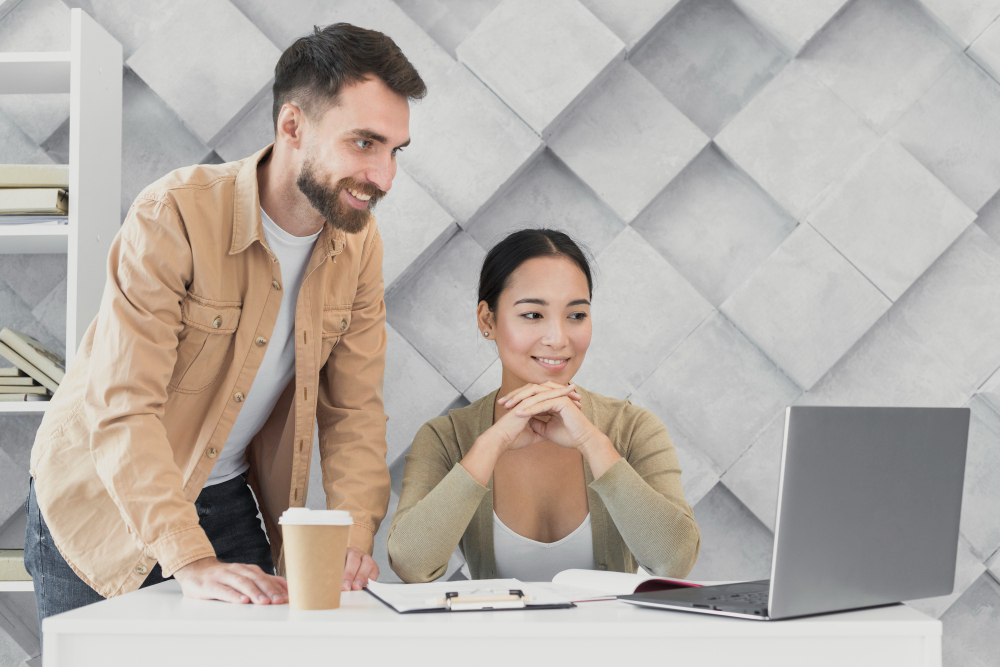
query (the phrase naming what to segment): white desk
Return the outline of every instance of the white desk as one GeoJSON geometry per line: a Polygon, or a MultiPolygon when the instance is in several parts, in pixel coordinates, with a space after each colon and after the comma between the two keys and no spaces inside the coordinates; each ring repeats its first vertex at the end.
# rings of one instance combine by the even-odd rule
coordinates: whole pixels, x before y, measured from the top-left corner
{"type": "Polygon", "coordinates": [[[312,664],[422,666],[458,665],[472,667],[499,665],[624,665],[674,664],[776,667],[782,665],[821,667],[909,665],[940,667],[942,624],[904,605],[778,622],[761,622],[641,608],[614,601],[585,603],[574,609],[399,615],[365,592],[344,593],[340,610],[296,612],[286,606],[253,606],[184,599],[176,582],[170,582],[49,618],[44,623],[45,667],[108,666],[285,665],[312,664]]]}

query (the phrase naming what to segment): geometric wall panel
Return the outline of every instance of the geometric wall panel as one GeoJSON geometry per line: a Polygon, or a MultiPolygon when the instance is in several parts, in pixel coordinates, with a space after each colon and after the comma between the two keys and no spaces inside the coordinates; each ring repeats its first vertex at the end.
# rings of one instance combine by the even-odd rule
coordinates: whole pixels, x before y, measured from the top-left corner
{"type": "Polygon", "coordinates": [[[755,517],[721,482],[693,507],[694,516],[701,533],[701,547],[698,560],[688,577],[692,579],[722,581],[767,579],[770,573],[773,538],[770,530],[755,517]]]}
{"type": "Polygon", "coordinates": [[[497,198],[463,226],[480,245],[487,250],[512,231],[527,227],[542,227],[556,229],[570,234],[594,255],[609,245],[626,225],[594,193],[586,184],[549,150],[544,150],[507,187],[503,196],[497,198]]]}
{"type": "Polygon", "coordinates": [[[797,403],[809,405],[841,405],[919,407],[960,407],[968,400],[970,393],[952,366],[936,354],[897,314],[895,308],[884,314],[797,403]]]}
{"type": "Polygon", "coordinates": [[[678,5],[679,0],[634,0],[624,3],[619,0],[579,0],[587,8],[624,42],[629,53],[636,48],[671,10],[678,5]]]}
{"type": "Polygon", "coordinates": [[[974,391],[1000,366],[1000,277],[1000,246],[975,225],[971,225],[956,241],[914,284],[893,307],[893,314],[907,325],[932,352],[951,366],[955,378],[961,382],[967,393],[974,391]]]}
{"type": "Polygon", "coordinates": [[[388,322],[404,337],[460,392],[468,388],[496,358],[495,347],[479,334],[476,319],[478,271],[486,252],[465,232],[459,231],[418,273],[386,298],[388,322]]]}
{"type": "Polygon", "coordinates": [[[984,561],[1000,549],[1000,526],[996,519],[997,507],[1000,507],[1000,415],[979,397],[974,397],[968,404],[972,411],[966,469],[965,489],[963,498],[961,530],[978,557],[984,561]]]}
{"type": "Polygon", "coordinates": [[[817,196],[842,176],[846,170],[875,145],[878,136],[824,85],[808,74],[807,67],[797,60],[789,65],[756,96],[716,137],[716,142],[727,156],[754,178],[766,191],[799,220],[809,211],[817,196]]]}
{"type": "Polygon", "coordinates": [[[768,425],[757,439],[733,466],[728,469],[722,477],[722,481],[768,529],[773,530],[776,518],[778,489],[780,478],[779,472],[785,421],[785,415],[783,410],[768,425]]]}
{"type": "Polygon", "coordinates": [[[185,0],[172,17],[163,25],[128,59],[127,64],[170,106],[175,110],[187,126],[206,144],[213,145],[263,96],[273,76],[274,67],[281,53],[248,19],[227,0],[185,0]],[[218,66],[207,70],[198,65],[208,59],[218,66]]]}
{"type": "Polygon", "coordinates": [[[457,229],[451,216],[418,185],[403,168],[398,168],[392,183],[391,194],[378,204],[374,212],[383,244],[383,278],[388,291],[403,274],[418,270],[428,258],[438,251],[457,229]]]}
{"type": "Polygon", "coordinates": [[[914,104],[891,130],[889,134],[932,172],[973,210],[977,210],[1000,189],[1000,84],[970,60],[961,58],[914,104]]]}
{"type": "Polygon", "coordinates": [[[601,296],[600,303],[593,308],[593,337],[589,353],[591,359],[598,359],[614,370],[620,381],[631,390],[638,388],[655,369],[656,365],[692,332],[714,310],[689,283],[633,230],[627,228],[597,257],[598,279],[597,288],[601,296]],[[627,332],[628,345],[622,345],[623,332],[627,332]]]}
{"type": "Polygon", "coordinates": [[[914,158],[892,141],[883,141],[852,168],[845,178],[807,218],[818,231],[887,296],[895,302],[977,216],[914,158]]]}
{"type": "Polygon", "coordinates": [[[779,44],[789,55],[796,56],[814,35],[846,4],[849,0],[811,0],[805,3],[798,0],[733,0],[734,4],[742,10],[779,44]]]}
{"type": "Polygon", "coordinates": [[[975,582],[941,617],[944,626],[943,649],[943,664],[958,667],[995,667],[996,656],[1000,654],[1000,605],[996,604],[1000,596],[1000,584],[985,572],[975,582]]]}
{"type": "Polygon", "coordinates": [[[631,225],[717,308],[788,237],[797,222],[750,178],[720,154],[714,144],[709,144],[637,218],[631,225]]]}
{"type": "Polygon", "coordinates": [[[727,470],[751,444],[765,426],[801,393],[800,389],[779,370],[767,357],[721,314],[715,313],[704,322],[671,354],[636,392],[638,398],[671,425],[671,436],[674,442],[704,452],[714,463],[717,470],[727,470]],[[711,356],[713,363],[707,366],[703,361],[711,356]]]}
{"type": "Polygon", "coordinates": [[[808,389],[860,338],[892,304],[809,225],[800,225],[788,238],[722,306],[721,310],[787,374],[802,388],[808,389]]]}
{"type": "Polygon", "coordinates": [[[556,121],[613,63],[622,59],[625,45],[602,23],[576,0],[550,0],[541,4],[525,0],[503,0],[456,49],[457,57],[495,92],[539,135],[547,136],[556,121]]]}
{"type": "Polygon", "coordinates": [[[597,85],[563,120],[548,142],[554,152],[612,208],[624,222],[630,222],[710,140],[627,61],[620,65],[597,85]],[[635,146],[643,146],[643,151],[636,151],[635,146]]]}
{"type": "Polygon", "coordinates": [[[899,118],[954,62],[956,51],[950,39],[939,26],[915,0],[858,0],[848,6],[803,52],[802,57],[814,75],[881,134],[890,128],[899,118]]]}
{"type": "MultiPolygon", "coordinates": [[[[12,8],[0,24],[0,51],[69,51],[70,11],[60,0],[32,0],[28,2],[23,1],[12,8]]],[[[0,112],[6,113],[36,144],[41,144],[60,127],[69,115],[69,94],[0,95],[0,112]]]]}
{"type": "Polygon", "coordinates": [[[945,26],[964,47],[970,44],[992,23],[1000,16],[1000,0],[919,0],[923,5],[945,26]]]}
{"type": "Polygon", "coordinates": [[[630,62],[674,104],[710,136],[714,136],[787,63],[787,58],[727,0],[685,0],[669,16],[629,58],[630,62]]]}
{"type": "Polygon", "coordinates": [[[1000,81],[1000,22],[994,21],[976,40],[967,50],[968,55],[975,61],[996,80],[1000,81]]]}

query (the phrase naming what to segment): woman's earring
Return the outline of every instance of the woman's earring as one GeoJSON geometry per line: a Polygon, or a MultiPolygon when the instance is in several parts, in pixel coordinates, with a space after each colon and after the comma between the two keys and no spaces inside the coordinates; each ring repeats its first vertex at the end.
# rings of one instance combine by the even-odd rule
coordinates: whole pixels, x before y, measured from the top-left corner
{"type": "Polygon", "coordinates": [[[483,336],[488,338],[489,337],[489,333],[488,331],[484,331],[483,334],[483,336]]]}

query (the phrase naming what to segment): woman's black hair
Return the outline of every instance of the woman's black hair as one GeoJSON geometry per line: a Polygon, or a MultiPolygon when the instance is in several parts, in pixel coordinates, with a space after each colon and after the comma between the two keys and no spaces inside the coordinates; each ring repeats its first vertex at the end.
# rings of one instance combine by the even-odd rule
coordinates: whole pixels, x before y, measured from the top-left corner
{"type": "Polygon", "coordinates": [[[492,312],[496,311],[497,303],[500,295],[507,286],[511,275],[525,261],[538,257],[566,257],[575,263],[585,275],[588,285],[589,297],[593,295],[593,281],[590,266],[586,256],[581,248],[573,239],[563,232],[544,228],[527,228],[512,233],[492,247],[485,258],[481,271],[479,285],[479,302],[485,301],[492,312]]]}

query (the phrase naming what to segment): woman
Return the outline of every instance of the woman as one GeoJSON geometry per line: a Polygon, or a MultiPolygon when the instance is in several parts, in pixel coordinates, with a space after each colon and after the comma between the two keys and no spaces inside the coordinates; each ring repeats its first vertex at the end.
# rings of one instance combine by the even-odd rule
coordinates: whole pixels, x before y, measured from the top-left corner
{"type": "Polygon", "coordinates": [[[473,404],[427,422],[418,432],[406,460],[401,497],[387,537],[391,568],[406,582],[426,582],[442,575],[456,546],[460,546],[474,578],[516,578],[526,581],[547,581],[563,569],[576,568],[637,572],[637,563],[657,575],[684,577],[695,564],[701,537],[681,487],[681,470],[665,427],[652,413],[624,401],[597,395],[568,383],[580,368],[591,339],[590,301],[593,287],[589,264],[578,246],[563,232],[528,228],[509,235],[487,254],[480,277],[477,318],[482,337],[496,343],[503,370],[501,388],[473,404]]]}

